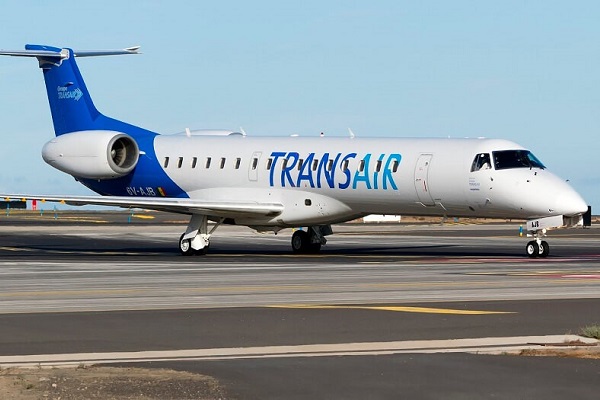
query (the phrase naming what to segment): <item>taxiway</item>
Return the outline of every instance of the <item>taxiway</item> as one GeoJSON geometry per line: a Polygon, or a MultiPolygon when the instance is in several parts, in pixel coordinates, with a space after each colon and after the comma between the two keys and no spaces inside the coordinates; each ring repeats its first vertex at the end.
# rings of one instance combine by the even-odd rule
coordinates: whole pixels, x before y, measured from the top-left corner
{"type": "Polygon", "coordinates": [[[0,219],[0,364],[44,357],[73,359],[75,363],[101,361],[183,369],[212,375],[226,384],[235,398],[396,398],[399,393],[411,398],[434,398],[444,392],[446,398],[477,398],[493,394],[501,398],[528,397],[563,398],[566,392],[577,398],[595,398],[599,385],[599,360],[546,359],[452,353],[443,345],[436,354],[404,349],[415,341],[516,337],[576,333],[580,327],[600,323],[600,253],[598,249],[600,230],[592,229],[558,232],[550,237],[551,257],[531,260],[523,256],[526,239],[518,237],[518,225],[340,225],[320,255],[300,256],[290,254],[289,234],[271,235],[256,234],[244,228],[224,227],[216,232],[208,256],[182,257],[177,252],[177,239],[184,227],[172,221],[136,221],[130,223],[113,216],[107,219],[50,221],[0,219]],[[373,353],[361,348],[371,342],[373,353]],[[316,348],[320,354],[309,356],[316,348]]]}

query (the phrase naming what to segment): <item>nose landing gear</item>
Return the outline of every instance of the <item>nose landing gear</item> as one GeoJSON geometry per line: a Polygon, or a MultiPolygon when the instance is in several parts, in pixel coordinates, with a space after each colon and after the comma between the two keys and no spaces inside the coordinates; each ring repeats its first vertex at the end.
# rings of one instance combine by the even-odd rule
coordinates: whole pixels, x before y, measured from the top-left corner
{"type": "Polygon", "coordinates": [[[545,241],[541,240],[541,238],[536,238],[536,240],[533,240],[527,243],[526,247],[526,251],[527,255],[531,258],[541,257],[544,258],[548,256],[549,252],[549,244],[545,241]]]}
{"type": "Polygon", "coordinates": [[[561,215],[553,216],[535,219],[527,221],[527,237],[531,237],[534,239],[526,244],[526,253],[530,258],[543,257],[547,257],[549,253],[549,246],[547,242],[541,239],[546,236],[547,230],[580,226],[583,224],[583,219],[582,215],[577,215],[569,217],[561,215]]]}

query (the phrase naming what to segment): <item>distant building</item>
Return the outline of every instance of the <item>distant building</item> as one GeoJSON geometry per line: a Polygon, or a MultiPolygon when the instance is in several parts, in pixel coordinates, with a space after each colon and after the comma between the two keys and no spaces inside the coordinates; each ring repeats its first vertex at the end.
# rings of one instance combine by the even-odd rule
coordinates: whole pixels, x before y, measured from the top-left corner
{"type": "Polygon", "coordinates": [[[371,223],[392,222],[400,222],[401,220],[401,216],[399,215],[378,215],[373,214],[366,216],[363,219],[363,223],[371,223]]]}

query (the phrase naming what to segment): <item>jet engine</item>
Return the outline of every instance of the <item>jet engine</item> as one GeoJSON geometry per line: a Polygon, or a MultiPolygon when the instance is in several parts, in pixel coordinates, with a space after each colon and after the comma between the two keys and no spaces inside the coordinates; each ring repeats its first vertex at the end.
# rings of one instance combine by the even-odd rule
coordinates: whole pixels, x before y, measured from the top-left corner
{"type": "Polygon", "coordinates": [[[112,179],[124,176],[131,172],[137,164],[140,152],[137,144],[131,136],[119,132],[111,131],[96,130],[92,131],[81,131],[64,134],[56,137],[44,145],[42,152],[42,156],[45,162],[57,169],[77,177],[95,179],[112,179]]]}

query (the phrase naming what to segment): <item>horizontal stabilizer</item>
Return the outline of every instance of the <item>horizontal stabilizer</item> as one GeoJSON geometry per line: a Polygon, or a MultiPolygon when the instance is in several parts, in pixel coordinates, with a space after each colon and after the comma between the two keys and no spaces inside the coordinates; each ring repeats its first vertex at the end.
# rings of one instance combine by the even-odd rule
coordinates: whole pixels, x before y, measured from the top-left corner
{"type": "Polygon", "coordinates": [[[74,55],[77,57],[84,57],[101,56],[118,55],[137,54],[141,54],[139,50],[141,46],[135,46],[127,48],[120,50],[99,50],[77,51],[74,50],[74,55]]]}
{"type": "MultiPolygon", "coordinates": [[[[26,50],[0,50],[0,55],[24,57],[58,58],[63,59],[68,57],[68,52],[57,48],[47,46],[35,45],[26,45],[26,50]]],[[[91,50],[73,51],[74,57],[82,57],[103,56],[116,55],[139,54],[140,45],[119,50],[91,50]]]]}

